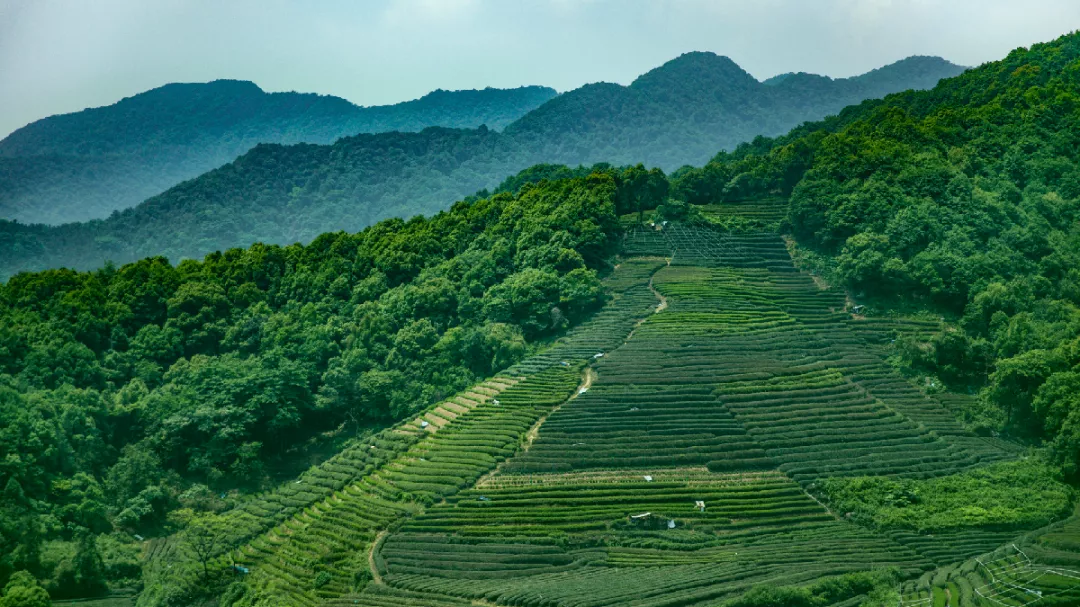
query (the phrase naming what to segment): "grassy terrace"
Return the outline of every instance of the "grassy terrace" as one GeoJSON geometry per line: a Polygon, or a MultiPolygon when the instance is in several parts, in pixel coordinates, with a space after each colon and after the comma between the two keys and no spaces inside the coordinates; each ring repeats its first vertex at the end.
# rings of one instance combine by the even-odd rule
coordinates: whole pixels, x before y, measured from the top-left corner
{"type": "Polygon", "coordinates": [[[931,607],[948,603],[954,607],[1019,607],[1029,605],[1044,607],[1065,607],[1080,604],[1080,518],[1074,515],[1067,520],[1042,530],[1009,541],[995,549],[963,562],[951,564],[926,573],[917,579],[904,583],[901,588],[902,607],[931,607]]]}
{"type": "Polygon", "coordinates": [[[795,271],[778,237],[740,236],[707,248],[700,244],[719,235],[697,236],[686,228],[675,228],[669,242],[676,255],[671,266],[657,271],[652,284],[667,299],[668,309],[648,319],[619,352],[596,363],[600,380],[573,405],[550,416],[533,447],[506,467],[509,472],[553,472],[599,468],[706,465],[720,472],[778,467],[800,483],[811,484],[815,478],[839,475],[933,476],[953,473],[975,464],[1006,458],[1008,453],[962,429],[944,406],[905,381],[851,327],[851,316],[843,312],[843,294],[819,289],[809,278],[795,271]],[[691,263],[680,258],[683,242],[696,241],[691,263]]]}
{"type": "Polygon", "coordinates": [[[909,576],[998,548],[1017,533],[965,528],[932,536],[909,532],[873,532],[826,510],[812,495],[820,479],[837,476],[940,477],[1012,457],[1012,452],[963,430],[945,407],[894,373],[875,346],[882,338],[845,312],[843,293],[821,289],[793,267],[780,237],[760,234],[725,235],[673,225],[662,231],[643,230],[629,234],[625,246],[630,254],[673,257],[652,276],[651,284],[667,305],[636,328],[625,345],[595,361],[596,379],[586,392],[545,419],[534,442],[480,483],[409,519],[379,547],[382,579],[393,588],[507,605],[715,605],[758,584],[804,584],[832,575],[889,565],[909,576]]]}
{"type": "MultiPolygon", "coordinates": [[[[1060,523],[1042,535],[1018,538],[1020,532],[969,526],[929,533],[898,529],[874,530],[824,506],[823,479],[881,477],[907,482],[944,477],[1018,457],[1017,447],[973,435],[958,424],[950,411],[959,397],[931,398],[892,370],[880,345],[900,335],[924,336],[940,329],[926,319],[867,320],[848,313],[843,292],[822,288],[794,267],[779,235],[760,233],[722,234],[711,230],[672,225],[663,230],[634,230],[624,240],[625,257],[606,283],[614,298],[603,310],[549,347],[497,376],[317,466],[298,479],[226,515],[237,550],[221,555],[217,567],[240,563],[250,568],[249,584],[282,605],[463,607],[467,605],[554,607],[718,605],[758,585],[807,585],[835,575],[891,567],[904,576],[903,604],[984,606],[1023,605],[1022,595],[982,597],[976,588],[1014,588],[1016,580],[1034,578],[1027,590],[1064,589],[1055,605],[1071,604],[1068,573],[1045,573],[1048,563],[1080,569],[1076,522],[1060,523]]],[[[174,541],[154,545],[164,563],[182,550],[174,541]]],[[[836,605],[855,606],[865,596],[838,597],[836,605]]]]}
{"type": "Polygon", "coordinates": [[[863,568],[866,564],[893,565],[914,573],[925,566],[918,554],[857,526],[836,520],[787,477],[775,471],[738,474],[718,474],[699,468],[651,471],[652,482],[645,480],[647,470],[531,475],[498,475],[409,521],[383,544],[387,583],[411,590],[441,592],[508,605],[550,604],[621,605],[632,597],[641,605],[690,604],[727,598],[759,583],[799,583],[823,576],[863,568]],[[694,504],[704,501],[704,511],[694,504]]]}
{"type": "Polygon", "coordinates": [[[932,607],[948,603],[954,607],[1019,607],[1029,605],[1043,607],[1062,607],[1080,604],[1080,517],[1075,511],[1071,517],[1016,538],[1016,534],[981,552],[977,557],[950,563],[903,584],[901,588],[902,600],[901,607],[932,607]]]}
{"type": "MultiPolygon", "coordinates": [[[[242,547],[221,554],[212,566],[227,571],[233,564],[249,568],[248,585],[273,599],[275,605],[314,605],[337,601],[349,604],[408,605],[454,605],[458,603],[378,586],[361,597],[355,594],[368,583],[373,561],[377,567],[382,555],[371,551],[380,534],[471,485],[515,452],[537,421],[575,394],[584,377],[584,367],[596,353],[617,349],[639,321],[659,303],[648,285],[652,273],[664,263],[656,260],[623,264],[606,282],[613,298],[603,310],[550,347],[497,376],[421,413],[415,418],[359,443],[279,488],[221,516],[226,545],[242,547]]],[[[198,575],[195,567],[182,574],[171,570],[168,564],[184,559],[183,543],[174,538],[154,543],[148,569],[161,576],[198,575]]]]}

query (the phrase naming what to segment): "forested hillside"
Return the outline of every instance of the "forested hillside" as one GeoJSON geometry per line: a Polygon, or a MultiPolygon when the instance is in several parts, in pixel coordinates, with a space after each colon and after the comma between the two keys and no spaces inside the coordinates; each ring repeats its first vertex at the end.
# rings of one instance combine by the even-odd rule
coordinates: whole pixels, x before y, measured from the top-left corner
{"type": "Polygon", "coordinates": [[[244,493],[271,485],[277,461],[301,458],[304,442],[369,435],[510,366],[602,305],[607,297],[598,280],[617,246],[618,213],[658,204],[667,192],[663,176],[630,170],[526,186],[518,193],[461,203],[429,219],[387,220],[356,234],[327,233],[305,247],[258,245],[172,266],[160,257],[84,273],[62,270],[20,275],[0,288],[0,526],[0,588],[13,571],[25,570],[42,580],[54,598],[91,594],[141,577],[134,534],[155,535],[184,526],[193,511],[225,509],[244,493]]]}
{"type": "Polygon", "coordinates": [[[617,165],[642,163],[672,169],[687,163],[702,164],[719,149],[729,149],[758,135],[777,135],[807,120],[821,118],[857,101],[916,86],[928,86],[963,69],[938,58],[911,58],[853,79],[837,80],[800,74],[772,84],[761,84],[726,57],[691,52],[644,75],[629,86],[595,84],[562,94],[506,127],[504,132],[434,128],[415,133],[350,136],[330,146],[260,146],[233,162],[102,221],[51,227],[0,222],[0,278],[20,270],[56,267],[93,268],[108,260],[120,263],[158,254],[174,260],[256,242],[283,244],[309,241],[324,231],[357,230],[386,217],[436,213],[452,201],[496,185],[504,178],[538,162],[570,164],[605,162],[617,165]]]}
{"type": "Polygon", "coordinates": [[[557,94],[552,88],[535,86],[506,90],[435,91],[419,99],[387,106],[360,107],[338,97],[296,93],[267,93],[251,82],[221,80],[203,84],[171,84],[124,99],[112,105],[43,119],[25,126],[0,141],[0,218],[24,222],[54,224],[105,217],[113,211],[128,208],[183,181],[230,162],[259,143],[295,144],[300,142],[329,144],[344,136],[395,131],[414,132],[431,126],[474,128],[483,125],[499,130],[557,94]]]}
{"type": "Polygon", "coordinates": [[[962,416],[985,431],[1051,443],[1057,462],[1073,477],[1080,468],[1080,253],[1080,122],[1080,35],[1073,34],[1052,42],[1014,51],[1006,59],[976,68],[927,92],[910,92],[845,110],[838,117],[802,127],[777,140],[760,140],[682,174],[678,195],[696,202],[739,198],[764,192],[790,195],[790,228],[811,261],[884,314],[897,299],[945,317],[949,327],[926,344],[897,340],[895,356],[913,374],[926,376],[927,384],[980,395],[961,409],[962,416]]]}
{"type": "Polygon", "coordinates": [[[761,83],[730,59],[702,51],[683,55],[637,78],[629,87],[603,83],[592,85],[558,96],[507,127],[506,132],[531,150],[539,151],[536,159],[573,165],[606,162],[614,164],[642,163],[670,171],[686,164],[701,165],[719,150],[728,150],[759,135],[771,136],[783,133],[805,121],[820,119],[849,105],[912,88],[932,88],[940,79],[954,76],[965,69],[935,57],[911,57],[860,76],[840,80],[806,73],[761,83]]]}

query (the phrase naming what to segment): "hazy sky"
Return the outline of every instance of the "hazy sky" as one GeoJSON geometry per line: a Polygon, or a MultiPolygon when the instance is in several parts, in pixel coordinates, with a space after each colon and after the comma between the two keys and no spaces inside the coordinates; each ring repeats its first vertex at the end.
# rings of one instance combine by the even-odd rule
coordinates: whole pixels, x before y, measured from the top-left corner
{"type": "Polygon", "coordinates": [[[1080,0],[329,0],[325,1],[249,0],[0,0],[0,137],[29,122],[48,115],[101,105],[170,82],[189,82],[228,78],[252,80],[268,91],[294,90],[338,95],[365,106],[413,99],[431,90],[543,84],[563,91],[598,80],[624,83],[685,51],[706,50],[729,56],[759,79],[790,71],[806,71],[838,77],[854,75],[913,54],[940,55],[959,64],[974,65],[1001,57],[1013,48],[1051,39],[1080,27],[1080,0]]]}

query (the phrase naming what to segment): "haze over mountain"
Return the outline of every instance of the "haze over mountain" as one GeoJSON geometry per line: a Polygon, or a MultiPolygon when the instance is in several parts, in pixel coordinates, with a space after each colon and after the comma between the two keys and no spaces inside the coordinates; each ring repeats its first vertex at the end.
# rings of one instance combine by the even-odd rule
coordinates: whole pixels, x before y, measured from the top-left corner
{"type": "Polygon", "coordinates": [[[762,84],[728,58],[709,53],[687,53],[645,74],[626,87],[604,83],[588,85],[556,97],[508,125],[505,130],[429,128],[417,133],[366,134],[341,139],[332,145],[261,145],[233,162],[102,221],[51,227],[0,222],[0,277],[20,270],[62,266],[91,269],[108,260],[120,262],[161,254],[175,260],[256,242],[277,243],[304,242],[326,231],[356,231],[383,218],[435,213],[460,198],[497,184],[505,177],[538,162],[570,164],[606,162],[618,165],[640,163],[671,170],[686,164],[701,164],[717,152],[762,135],[778,135],[803,122],[821,118],[854,103],[898,91],[929,86],[964,69],[940,58],[912,57],[855,78],[837,80],[801,73],[762,84]]]}
{"type": "Polygon", "coordinates": [[[533,86],[517,88],[452,91],[437,90],[416,100],[385,106],[361,107],[339,97],[300,93],[267,93],[250,81],[219,80],[208,83],[170,84],[124,99],[112,105],[46,118],[24,126],[0,141],[0,217],[32,223],[60,223],[104,217],[115,210],[128,208],[181,182],[229,162],[259,143],[331,143],[344,136],[391,131],[418,131],[430,126],[469,128],[485,125],[498,130],[557,94],[552,88],[533,86]]]}

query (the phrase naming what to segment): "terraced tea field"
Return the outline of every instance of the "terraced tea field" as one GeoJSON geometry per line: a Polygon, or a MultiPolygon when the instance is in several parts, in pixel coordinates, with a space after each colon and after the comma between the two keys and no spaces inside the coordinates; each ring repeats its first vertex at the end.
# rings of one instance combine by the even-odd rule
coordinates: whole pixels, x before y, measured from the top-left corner
{"type": "MultiPolygon", "coordinates": [[[[892,370],[881,345],[899,334],[931,335],[941,327],[926,319],[869,321],[851,315],[840,291],[824,289],[795,267],[777,233],[723,233],[673,224],[661,230],[641,229],[627,234],[622,261],[605,282],[613,298],[594,318],[506,372],[344,452],[291,483],[224,516],[234,548],[219,555],[215,567],[245,566],[250,592],[281,605],[613,607],[716,606],[757,586],[804,586],[838,575],[891,568],[903,580],[891,605],[1065,605],[1080,598],[1069,577],[1080,570],[1080,523],[1071,519],[1033,535],[1016,528],[967,526],[931,533],[902,528],[878,529],[855,522],[852,513],[830,511],[821,481],[832,478],[935,479],[1018,457],[1018,447],[969,433],[955,420],[948,402],[929,396],[892,370]]],[[[853,584],[828,596],[832,605],[858,605],[870,589],[853,584]]]]}
{"type": "Polygon", "coordinates": [[[407,522],[382,545],[387,584],[416,591],[433,591],[509,605],[550,604],[615,605],[634,599],[639,605],[690,604],[732,597],[758,583],[794,584],[863,567],[867,563],[898,566],[912,574],[921,571],[921,557],[912,551],[851,524],[836,520],[786,476],[777,472],[715,474],[701,467],[535,475],[498,475],[407,522]]]}

